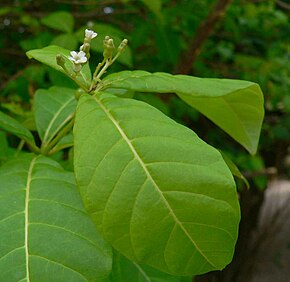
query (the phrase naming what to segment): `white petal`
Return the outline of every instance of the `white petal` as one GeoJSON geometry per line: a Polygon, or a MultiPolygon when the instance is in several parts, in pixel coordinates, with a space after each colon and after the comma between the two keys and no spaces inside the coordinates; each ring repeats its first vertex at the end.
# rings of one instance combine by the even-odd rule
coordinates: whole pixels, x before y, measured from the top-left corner
{"type": "Polygon", "coordinates": [[[77,56],[77,52],[75,51],[71,51],[70,53],[73,58],[75,58],[77,56]]]}
{"type": "Polygon", "coordinates": [[[80,58],[83,57],[87,57],[86,56],[85,52],[81,51],[78,53],[78,57],[80,58]]]}
{"type": "Polygon", "coordinates": [[[70,61],[75,62],[75,59],[73,57],[69,56],[68,58],[70,61]]]}
{"type": "Polygon", "coordinates": [[[91,38],[92,32],[91,30],[86,29],[85,32],[85,37],[90,38],[91,38]]]}
{"type": "Polygon", "coordinates": [[[92,39],[96,37],[98,34],[95,32],[93,32],[91,39],[92,37],[92,39]]]}
{"type": "Polygon", "coordinates": [[[85,57],[83,57],[79,59],[78,62],[83,63],[87,62],[87,58],[85,57]]]}
{"type": "Polygon", "coordinates": [[[94,32],[94,31],[86,29],[85,32],[85,37],[89,39],[92,39],[96,37],[97,35],[98,34],[94,32]]]}

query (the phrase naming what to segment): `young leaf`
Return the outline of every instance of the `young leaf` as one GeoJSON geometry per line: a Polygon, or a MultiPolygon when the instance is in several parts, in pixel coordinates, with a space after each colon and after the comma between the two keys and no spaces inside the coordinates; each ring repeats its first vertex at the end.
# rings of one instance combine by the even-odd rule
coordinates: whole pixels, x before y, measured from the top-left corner
{"type": "Polygon", "coordinates": [[[1,281],[96,281],[109,275],[111,267],[111,250],[96,230],[92,222],[84,210],[75,182],[73,173],[64,171],[57,162],[41,156],[37,157],[30,155],[9,162],[0,168],[0,181],[1,185],[0,192],[0,265],[1,281]]]}
{"type": "Polygon", "coordinates": [[[230,172],[218,151],[205,143],[191,130],[178,124],[153,107],[139,101],[117,97],[103,92],[100,98],[85,94],[81,97],[78,104],[74,129],[75,147],[74,162],[76,177],[85,206],[98,228],[107,240],[120,252],[132,260],[150,265],[162,271],[175,275],[191,275],[224,268],[232,259],[236,240],[239,220],[239,209],[234,181],[230,172]]]}
{"type": "Polygon", "coordinates": [[[126,71],[113,74],[104,79],[104,88],[123,88],[143,92],[175,93],[188,104],[195,108],[211,120],[220,127],[244,147],[252,154],[256,153],[262,123],[264,114],[263,103],[263,96],[259,86],[255,83],[246,81],[225,79],[220,79],[200,78],[181,75],[172,75],[164,73],[150,73],[143,71],[126,71]]]}
{"type": "Polygon", "coordinates": [[[33,136],[30,131],[26,128],[20,123],[16,120],[0,111],[0,128],[13,134],[24,140],[29,144],[33,146],[35,146],[35,142],[33,136]]]}
{"type": "Polygon", "coordinates": [[[37,127],[38,132],[40,137],[44,144],[48,144],[55,136],[58,132],[72,117],[75,111],[77,103],[75,97],[75,90],[67,88],[59,87],[52,87],[47,90],[41,89],[36,92],[34,103],[35,115],[35,120],[37,127]]]}
{"type": "MultiPolygon", "coordinates": [[[[68,58],[70,51],[61,47],[52,45],[41,49],[37,49],[31,50],[26,53],[29,59],[33,58],[44,64],[45,64],[65,74],[70,77],[63,69],[62,67],[57,64],[56,57],[59,54],[63,55],[65,59],[65,65],[70,72],[71,73],[73,73],[72,65],[73,65],[71,61],[68,58]]],[[[91,72],[88,64],[85,64],[81,71],[80,70],[80,75],[79,75],[75,78],[79,85],[84,87],[89,88],[91,81],[91,72]]]]}
{"type": "Polygon", "coordinates": [[[52,13],[45,17],[41,19],[41,23],[51,28],[62,31],[63,32],[68,32],[66,33],[72,32],[74,24],[74,20],[73,16],[69,13],[68,12],[60,11],[61,12],[56,12],[52,13]]]}
{"type": "Polygon", "coordinates": [[[112,278],[111,280],[115,282],[133,281],[136,282],[192,282],[192,277],[188,277],[190,278],[172,276],[166,273],[157,270],[153,268],[146,265],[140,265],[134,262],[129,260],[118,252],[114,250],[113,263],[113,268],[111,276],[112,278]]]}

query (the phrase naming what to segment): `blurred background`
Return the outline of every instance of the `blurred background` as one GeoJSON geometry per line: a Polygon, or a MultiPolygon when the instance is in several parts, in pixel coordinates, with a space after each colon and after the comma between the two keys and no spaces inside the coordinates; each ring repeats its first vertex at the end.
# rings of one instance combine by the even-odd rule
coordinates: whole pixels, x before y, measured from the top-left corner
{"type": "MultiPolygon", "coordinates": [[[[236,178],[242,211],[239,239],[234,260],[224,271],[195,277],[195,281],[290,282],[290,274],[290,141],[290,2],[286,0],[179,0],[142,0],[138,1],[122,0],[41,0],[1,0],[0,9],[0,109],[13,115],[31,130],[35,128],[30,106],[37,88],[47,88],[53,85],[75,88],[74,84],[63,75],[26,57],[26,51],[51,45],[58,45],[71,50],[78,50],[83,40],[83,32],[85,28],[92,29],[100,35],[92,41],[92,70],[102,58],[102,40],[107,35],[113,36],[116,46],[124,38],[129,39],[129,47],[108,72],[113,72],[129,69],[142,69],[152,72],[167,72],[175,74],[186,74],[201,77],[228,78],[249,80],[260,84],[265,97],[265,116],[258,153],[254,156],[249,155],[244,149],[207,119],[172,94],[139,94],[134,98],[146,101],[177,121],[191,128],[205,141],[223,151],[227,158],[233,161],[247,179],[250,187],[248,190],[242,175],[237,174],[236,178]]],[[[17,142],[0,131],[0,162],[4,162],[9,153],[9,148],[17,147],[17,142]]]]}

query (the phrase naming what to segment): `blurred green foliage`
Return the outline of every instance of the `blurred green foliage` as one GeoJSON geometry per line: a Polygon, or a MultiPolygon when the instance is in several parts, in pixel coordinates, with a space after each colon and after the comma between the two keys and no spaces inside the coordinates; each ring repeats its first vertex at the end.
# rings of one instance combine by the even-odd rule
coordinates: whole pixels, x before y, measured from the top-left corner
{"type": "MultiPolygon", "coordinates": [[[[1,54],[0,67],[0,94],[1,110],[12,113],[17,119],[31,129],[35,126],[30,117],[30,102],[38,88],[47,88],[53,84],[58,86],[75,87],[65,76],[35,62],[30,62],[25,56],[25,51],[46,46],[52,44],[61,46],[71,50],[77,50],[82,41],[84,28],[90,28],[100,33],[92,47],[95,56],[102,58],[102,39],[107,34],[113,37],[117,45],[125,37],[129,39],[129,48],[111,71],[118,71],[124,69],[144,69],[152,72],[157,71],[174,72],[177,65],[192,63],[180,61],[183,54],[189,51],[189,42],[195,36],[199,26],[207,17],[217,1],[209,0],[198,1],[152,0],[135,1],[131,0],[75,0],[71,1],[63,0],[43,1],[15,0],[2,0],[0,10],[0,28],[1,32],[0,43],[1,54]]],[[[195,76],[244,79],[259,83],[265,95],[266,115],[260,142],[259,155],[251,156],[224,133],[194,110],[172,95],[164,95],[154,96],[138,94],[137,98],[152,104],[178,121],[190,127],[198,133],[203,139],[226,152],[242,171],[246,172],[251,184],[260,189],[265,189],[267,182],[267,167],[275,167],[279,174],[290,174],[290,169],[285,160],[285,155],[289,155],[290,133],[290,47],[289,38],[290,30],[289,17],[290,11],[288,6],[282,6],[275,0],[264,1],[234,0],[223,17],[203,45],[199,56],[193,63],[190,74],[195,76]]],[[[17,147],[17,141],[1,132],[0,145],[0,158],[5,159],[5,150],[7,146],[17,147]]],[[[240,187],[246,187],[241,180],[240,187]]]]}

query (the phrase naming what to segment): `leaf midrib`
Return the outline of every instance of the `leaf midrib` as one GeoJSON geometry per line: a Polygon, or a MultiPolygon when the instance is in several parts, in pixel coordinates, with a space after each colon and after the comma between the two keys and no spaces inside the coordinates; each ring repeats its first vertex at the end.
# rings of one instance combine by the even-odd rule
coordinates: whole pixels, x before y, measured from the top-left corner
{"type": "Polygon", "coordinates": [[[26,270],[26,274],[27,282],[30,282],[29,263],[29,247],[28,243],[29,237],[28,239],[29,234],[28,230],[29,222],[29,205],[30,189],[32,177],[32,173],[37,157],[34,157],[31,162],[30,165],[28,172],[27,180],[26,185],[25,207],[24,211],[25,217],[25,242],[24,244],[25,248],[25,252],[26,270]]]}
{"type": "Polygon", "coordinates": [[[111,121],[119,132],[121,136],[127,144],[132,152],[136,160],[137,160],[144,171],[147,177],[156,189],[173,219],[192,243],[195,247],[196,249],[201,255],[211,266],[216,267],[205,255],[198,246],[176,216],[174,212],[168,203],[162,192],[155,181],[152,177],[145,164],[139,155],[128,137],[116,120],[114,117],[101,101],[96,97],[94,96],[93,98],[99,106],[111,121]]]}
{"type": "Polygon", "coordinates": [[[71,117],[71,115],[68,116],[58,127],[54,132],[53,131],[51,135],[49,138],[49,134],[52,127],[57,118],[60,116],[61,112],[65,109],[67,105],[74,100],[74,97],[72,97],[64,103],[58,110],[54,115],[46,129],[43,142],[45,143],[49,143],[58,131],[71,117]]]}
{"type": "Polygon", "coordinates": [[[147,276],[146,272],[142,269],[140,265],[139,265],[133,261],[132,262],[133,264],[137,269],[140,273],[145,279],[147,282],[152,282],[151,278],[148,276],[147,276]]]}

